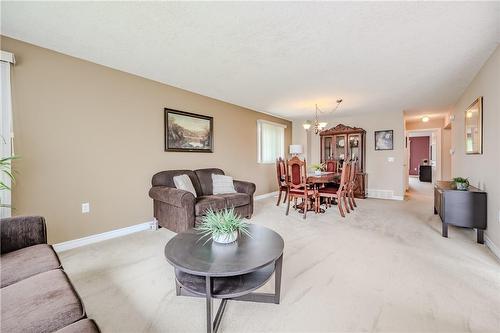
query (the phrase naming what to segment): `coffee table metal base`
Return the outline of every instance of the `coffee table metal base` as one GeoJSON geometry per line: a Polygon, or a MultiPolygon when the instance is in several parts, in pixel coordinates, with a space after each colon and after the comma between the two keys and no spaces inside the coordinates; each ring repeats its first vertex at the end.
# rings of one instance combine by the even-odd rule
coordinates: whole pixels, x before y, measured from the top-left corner
{"type": "Polygon", "coordinates": [[[279,304],[280,300],[282,265],[282,254],[275,262],[265,267],[253,272],[241,275],[222,277],[199,276],[185,273],[176,269],[176,294],[179,296],[206,297],[207,333],[213,333],[217,332],[228,301],[229,300],[279,304]],[[275,293],[269,293],[253,292],[257,289],[262,286],[269,280],[274,272],[275,278],[275,293]],[[221,298],[221,303],[213,320],[213,298],[221,298]]]}

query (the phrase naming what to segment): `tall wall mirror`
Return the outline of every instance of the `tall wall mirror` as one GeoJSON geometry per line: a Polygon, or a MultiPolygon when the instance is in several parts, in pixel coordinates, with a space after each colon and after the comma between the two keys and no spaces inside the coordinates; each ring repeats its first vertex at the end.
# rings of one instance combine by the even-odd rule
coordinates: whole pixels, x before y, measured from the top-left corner
{"type": "Polygon", "coordinates": [[[483,124],[482,117],[483,119],[482,110],[483,98],[479,97],[469,106],[465,112],[465,148],[466,154],[483,154],[483,140],[482,136],[483,124]]]}

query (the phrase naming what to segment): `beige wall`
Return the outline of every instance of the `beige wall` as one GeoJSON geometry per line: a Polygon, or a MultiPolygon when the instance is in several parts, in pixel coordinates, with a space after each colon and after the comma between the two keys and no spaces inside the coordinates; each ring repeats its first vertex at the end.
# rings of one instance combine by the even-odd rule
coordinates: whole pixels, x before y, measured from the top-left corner
{"type": "MultiPolygon", "coordinates": [[[[404,173],[406,161],[405,162],[404,141],[404,121],[402,112],[367,112],[345,117],[336,116],[324,117],[320,120],[328,121],[328,128],[333,127],[340,123],[349,126],[361,127],[366,130],[366,171],[368,175],[368,191],[372,190],[384,190],[393,191],[393,195],[399,197],[404,196],[405,180],[404,173]],[[374,146],[374,131],[379,130],[388,130],[390,129],[394,130],[394,150],[386,151],[375,151],[374,146]],[[388,157],[394,157],[394,162],[389,162],[388,157]]],[[[305,153],[310,156],[311,163],[318,163],[320,159],[320,141],[319,136],[309,132],[310,142],[310,150],[305,153]]],[[[307,135],[300,135],[296,132],[305,120],[298,120],[294,122],[294,143],[301,143],[307,147],[307,135]]]]}
{"type": "Polygon", "coordinates": [[[500,46],[495,51],[481,69],[455,105],[454,112],[455,119],[452,123],[452,138],[454,153],[452,157],[452,176],[470,177],[471,184],[488,192],[488,224],[486,235],[500,249],[500,178],[498,169],[500,165],[500,60],[500,46]],[[464,128],[465,110],[474,100],[483,95],[483,155],[465,155],[465,149],[464,128]]]}
{"type": "Polygon", "coordinates": [[[447,125],[446,118],[441,117],[437,118],[432,118],[427,122],[425,123],[419,120],[406,121],[406,131],[416,130],[437,129],[437,128],[441,129],[441,145],[440,150],[441,154],[440,158],[441,166],[441,176],[439,180],[447,180],[451,179],[451,157],[450,153],[451,145],[451,129],[443,128],[447,125]]]}
{"type": "Polygon", "coordinates": [[[14,214],[38,214],[47,217],[49,241],[56,243],[152,220],[152,200],[148,197],[151,175],[162,170],[186,168],[220,167],[235,178],[256,182],[258,195],[276,190],[274,165],[257,165],[256,122],[259,118],[286,124],[286,148],[291,142],[291,122],[169,86],[8,38],[2,36],[0,49],[14,53],[17,61],[12,73],[15,146],[16,154],[22,157],[15,164],[18,180],[13,192],[14,214]],[[214,116],[214,154],[164,152],[163,107],[214,116]],[[90,202],[91,214],[81,214],[82,202],[90,202]]]}

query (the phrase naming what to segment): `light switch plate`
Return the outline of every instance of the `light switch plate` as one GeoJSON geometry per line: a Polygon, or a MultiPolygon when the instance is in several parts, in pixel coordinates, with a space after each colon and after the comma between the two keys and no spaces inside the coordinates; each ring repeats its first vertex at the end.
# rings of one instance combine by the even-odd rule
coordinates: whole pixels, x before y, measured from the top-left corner
{"type": "Polygon", "coordinates": [[[82,203],[81,207],[82,213],[89,213],[90,211],[90,204],[88,203],[82,203]]]}
{"type": "Polygon", "coordinates": [[[387,161],[388,159],[388,162],[394,162],[395,160],[395,158],[393,157],[388,157],[387,161]]]}

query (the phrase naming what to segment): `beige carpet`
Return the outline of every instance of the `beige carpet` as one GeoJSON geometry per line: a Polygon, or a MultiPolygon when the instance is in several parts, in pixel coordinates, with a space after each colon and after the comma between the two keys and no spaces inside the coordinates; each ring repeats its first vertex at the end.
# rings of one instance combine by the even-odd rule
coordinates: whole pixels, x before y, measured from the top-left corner
{"type": "MultiPolygon", "coordinates": [[[[414,190],[405,202],[370,199],[358,200],[359,208],[344,219],[340,218],[335,207],[323,214],[310,214],[305,221],[294,211],[286,218],[284,206],[276,207],[274,198],[258,201],[252,222],[270,227],[281,234],[285,240],[285,250],[281,305],[229,302],[220,328],[221,332],[468,332],[500,332],[500,263],[484,245],[476,244],[474,231],[450,227],[448,240],[441,237],[439,219],[432,214],[432,187],[428,184],[420,184],[413,179],[414,190]]],[[[174,234],[164,229],[156,231],[147,231],[61,253],[61,261],[83,299],[89,316],[96,320],[103,332],[205,332],[205,304],[203,299],[175,296],[173,269],[164,259],[163,250],[165,244],[174,234]]],[[[273,286],[271,282],[263,288],[271,291],[273,286]]]]}

